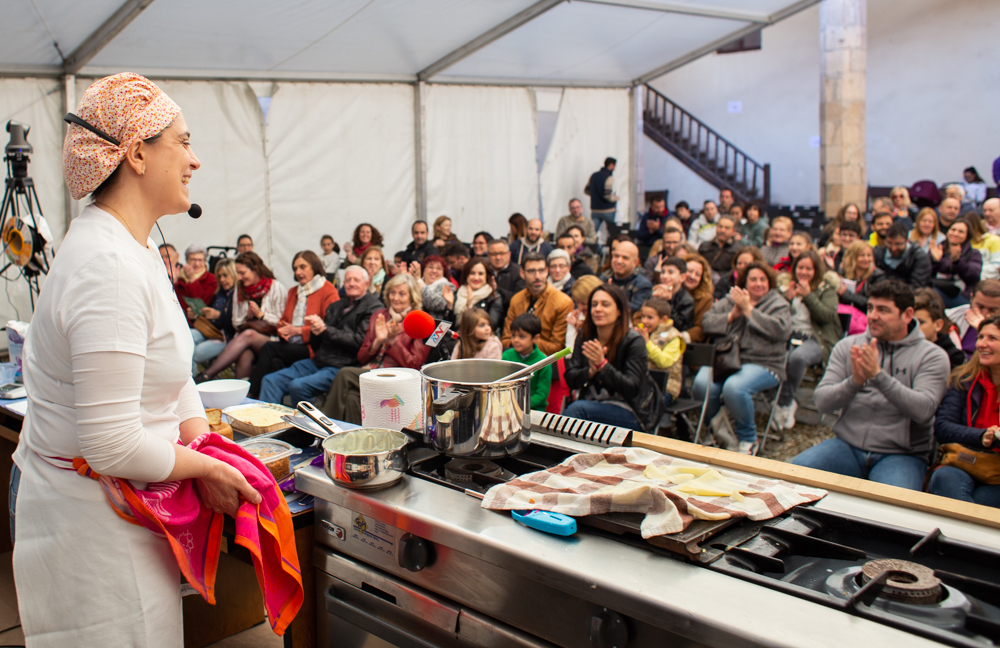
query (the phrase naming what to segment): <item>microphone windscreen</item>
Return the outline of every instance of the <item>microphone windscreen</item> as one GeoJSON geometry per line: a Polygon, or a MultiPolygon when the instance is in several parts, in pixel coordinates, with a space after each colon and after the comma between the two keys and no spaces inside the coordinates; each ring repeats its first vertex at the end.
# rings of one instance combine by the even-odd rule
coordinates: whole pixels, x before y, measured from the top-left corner
{"type": "Polygon", "coordinates": [[[188,212],[189,217],[196,219],[200,218],[203,212],[202,208],[198,204],[192,203],[190,208],[188,212]]]}
{"type": "Polygon", "coordinates": [[[403,330],[410,338],[422,340],[432,335],[436,327],[435,320],[426,312],[418,310],[413,310],[403,318],[403,330]]]}

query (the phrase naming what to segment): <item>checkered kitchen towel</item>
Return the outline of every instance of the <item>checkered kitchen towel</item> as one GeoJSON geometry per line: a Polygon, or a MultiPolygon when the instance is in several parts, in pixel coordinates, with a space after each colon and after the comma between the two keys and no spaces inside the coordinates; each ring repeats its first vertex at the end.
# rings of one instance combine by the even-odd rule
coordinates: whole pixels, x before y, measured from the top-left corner
{"type": "Polygon", "coordinates": [[[824,490],[722,470],[717,471],[706,465],[666,456],[653,451],[636,448],[613,448],[600,453],[574,455],[556,466],[493,487],[486,493],[482,507],[496,510],[540,509],[575,516],[583,516],[618,512],[645,513],[640,532],[643,538],[681,532],[695,519],[712,520],[746,517],[752,520],[765,520],[779,515],[797,505],[817,501],[827,494],[824,490]],[[718,495],[731,487],[738,492],[732,495],[718,495]]]}

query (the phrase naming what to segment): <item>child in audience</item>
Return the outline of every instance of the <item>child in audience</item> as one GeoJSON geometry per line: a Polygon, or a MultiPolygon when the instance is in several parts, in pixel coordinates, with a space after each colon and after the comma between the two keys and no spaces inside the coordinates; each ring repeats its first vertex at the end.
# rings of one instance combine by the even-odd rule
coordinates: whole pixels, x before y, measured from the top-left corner
{"type": "Polygon", "coordinates": [[[807,232],[801,231],[795,231],[789,239],[789,253],[790,265],[794,264],[795,260],[805,252],[813,249],[813,239],[807,232]]]}
{"type": "Polygon", "coordinates": [[[641,320],[637,330],[645,341],[648,358],[648,368],[652,371],[668,371],[665,399],[668,408],[679,395],[682,385],[683,356],[685,345],[680,333],[673,325],[671,318],[671,310],[669,302],[661,298],[653,297],[645,301],[641,309],[641,320]]]}
{"type": "Polygon", "coordinates": [[[484,309],[474,308],[465,311],[460,318],[459,335],[459,342],[455,346],[452,355],[452,359],[474,358],[483,359],[501,359],[503,349],[500,339],[494,334],[491,320],[489,315],[484,309]]]}
{"type": "Polygon", "coordinates": [[[790,218],[784,216],[780,216],[775,218],[768,233],[769,243],[761,249],[762,255],[766,263],[778,272],[789,271],[791,264],[789,249],[789,241],[792,234],[793,224],[790,218]]]}
{"type": "Polygon", "coordinates": [[[944,311],[944,302],[933,288],[922,288],[915,291],[915,310],[914,315],[925,338],[933,342],[948,354],[952,370],[965,363],[967,359],[964,352],[956,346],[950,335],[950,330],[953,325],[946,317],[944,311]]]}
{"type": "Polygon", "coordinates": [[[326,277],[333,285],[337,286],[337,273],[339,269],[341,261],[340,254],[340,248],[332,236],[327,234],[322,236],[321,243],[322,255],[320,256],[326,277]]]}
{"type": "MultiPolygon", "coordinates": [[[[542,330],[540,318],[531,313],[522,313],[513,319],[511,326],[511,347],[502,353],[502,359],[507,361],[518,362],[530,365],[542,360],[547,356],[538,348],[537,343],[542,330]]],[[[532,375],[530,383],[531,389],[531,410],[545,411],[547,407],[550,388],[552,380],[552,366],[550,365],[537,371],[532,375]]]]}
{"type": "Polygon", "coordinates": [[[684,285],[688,268],[687,262],[678,257],[670,257],[662,262],[659,278],[661,282],[653,287],[653,296],[666,300],[670,306],[678,330],[686,331],[694,325],[694,319],[695,303],[694,299],[688,292],[684,285]]]}

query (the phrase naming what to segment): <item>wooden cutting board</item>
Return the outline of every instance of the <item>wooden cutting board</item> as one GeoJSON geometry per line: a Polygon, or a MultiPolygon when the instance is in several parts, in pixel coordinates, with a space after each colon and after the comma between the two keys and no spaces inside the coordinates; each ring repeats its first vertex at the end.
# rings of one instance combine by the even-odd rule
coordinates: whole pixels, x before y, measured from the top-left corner
{"type": "Polygon", "coordinates": [[[671,456],[710,464],[721,467],[788,481],[892,504],[912,509],[993,527],[1000,528],[1000,509],[984,506],[910,490],[764,458],[745,455],[729,451],[647,434],[635,432],[632,436],[632,446],[645,448],[671,456]]]}

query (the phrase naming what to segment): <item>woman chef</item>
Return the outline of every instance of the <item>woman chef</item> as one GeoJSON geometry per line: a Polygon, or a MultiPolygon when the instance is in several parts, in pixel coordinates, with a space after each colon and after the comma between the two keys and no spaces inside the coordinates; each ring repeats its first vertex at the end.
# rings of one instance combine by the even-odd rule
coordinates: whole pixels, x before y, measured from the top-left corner
{"type": "Polygon", "coordinates": [[[83,458],[96,473],[131,480],[143,489],[146,483],[195,478],[203,504],[234,516],[241,496],[256,504],[261,498],[236,469],[183,446],[209,430],[201,402],[190,376],[192,341],[187,322],[149,232],[162,215],[186,212],[190,207],[187,183],[201,164],[191,149],[189,133],[179,107],[154,84],[137,74],[123,73],[96,81],[85,93],[63,144],[64,177],[74,199],[94,198],[71,224],[42,290],[25,346],[23,360],[28,406],[12,472],[14,549],[13,562],[22,626],[29,646],[182,646],[181,604],[178,566],[165,539],[119,518],[98,482],[72,470],[72,458],[83,458]]]}

